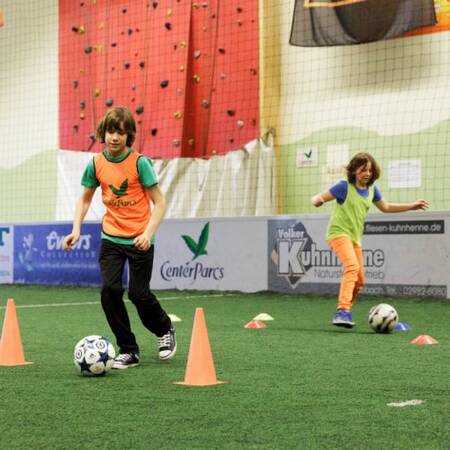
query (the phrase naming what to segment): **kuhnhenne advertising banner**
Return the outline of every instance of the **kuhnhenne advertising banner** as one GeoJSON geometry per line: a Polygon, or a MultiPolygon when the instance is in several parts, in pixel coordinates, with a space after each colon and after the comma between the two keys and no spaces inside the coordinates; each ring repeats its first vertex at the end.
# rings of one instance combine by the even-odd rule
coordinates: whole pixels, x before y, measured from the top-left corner
{"type": "Polygon", "coordinates": [[[216,219],[189,219],[179,220],[173,219],[164,221],[158,230],[155,248],[155,260],[151,284],[154,289],[228,290],[237,290],[245,292],[267,291],[267,219],[249,218],[216,219]]]}
{"type": "MultiPolygon", "coordinates": [[[[370,295],[436,297],[447,298],[447,292],[450,246],[448,235],[449,219],[427,214],[408,213],[392,215],[369,215],[365,227],[363,242],[363,252],[365,268],[366,285],[362,293],[370,295]]],[[[273,291],[291,293],[337,293],[342,275],[341,264],[329,248],[325,238],[329,215],[273,219],[268,221],[268,288],[273,291]]]]}

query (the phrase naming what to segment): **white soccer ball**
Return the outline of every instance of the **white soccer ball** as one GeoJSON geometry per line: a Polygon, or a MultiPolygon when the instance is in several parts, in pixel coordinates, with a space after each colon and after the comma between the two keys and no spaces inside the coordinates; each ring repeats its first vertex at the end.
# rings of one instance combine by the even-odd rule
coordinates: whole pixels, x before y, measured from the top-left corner
{"type": "Polygon", "coordinates": [[[111,369],[116,355],[115,350],[111,342],[107,338],[97,335],[93,335],[82,338],[75,346],[74,351],[74,358],[73,360],[76,368],[81,375],[89,375],[96,376],[103,375],[111,369]]]}
{"type": "Polygon", "coordinates": [[[399,320],[397,311],[391,305],[382,303],[371,308],[368,315],[368,321],[369,325],[375,332],[380,333],[388,333],[392,331],[395,327],[399,320]]]}

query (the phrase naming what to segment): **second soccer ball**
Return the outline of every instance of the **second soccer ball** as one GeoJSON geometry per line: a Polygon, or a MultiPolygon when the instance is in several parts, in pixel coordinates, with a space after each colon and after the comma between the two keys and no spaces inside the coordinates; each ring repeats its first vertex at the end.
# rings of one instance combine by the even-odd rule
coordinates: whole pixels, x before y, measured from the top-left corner
{"type": "Polygon", "coordinates": [[[369,326],[377,333],[388,333],[392,331],[395,327],[399,320],[397,311],[390,304],[381,303],[371,308],[369,312],[368,319],[369,326]]]}

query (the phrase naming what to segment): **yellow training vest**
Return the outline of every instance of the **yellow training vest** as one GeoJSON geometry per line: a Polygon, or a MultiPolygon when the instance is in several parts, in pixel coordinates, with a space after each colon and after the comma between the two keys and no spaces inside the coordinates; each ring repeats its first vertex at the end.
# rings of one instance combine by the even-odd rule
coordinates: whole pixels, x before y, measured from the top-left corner
{"type": "Polygon", "coordinates": [[[106,213],[103,218],[102,229],[105,234],[116,237],[131,238],[140,235],[145,229],[151,216],[150,199],[148,191],[140,182],[138,170],[138,159],[142,156],[133,150],[124,160],[117,162],[108,161],[102,152],[94,156],[95,175],[100,184],[102,193],[102,200],[106,208],[106,213]]]}

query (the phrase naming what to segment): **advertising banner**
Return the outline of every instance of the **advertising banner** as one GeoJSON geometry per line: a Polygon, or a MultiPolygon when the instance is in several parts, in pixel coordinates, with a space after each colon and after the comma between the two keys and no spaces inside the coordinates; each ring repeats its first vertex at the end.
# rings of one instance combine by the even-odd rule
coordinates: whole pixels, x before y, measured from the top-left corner
{"type": "Polygon", "coordinates": [[[0,225],[0,284],[13,282],[13,237],[14,227],[10,225],[0,225]]]}
{"type": "Polygon", "coordinates": [[[88,286],[100,286],[100,273],[98,263],[98,255],[100,239],[100,224],[83,224],[81,238],[71,252],[64,251],[62,245],[64,237],[71,231],[72,224],[58,224],[18,225],[14,227],[14,283],[25,284],[69,285],[88,286]]]}
{"type": "Polygon", "coordinates": [[[158,231],[155,249],[155,260],[151,286],[155,289],[226,290],[238,290],[244,292],[253,292],[267,289],[267,220],[250,218],[236,218],[232,219],[200,219],[170,220],[164,221],[158,231]]]}
{"type": "MultiPolygon", "coordinates": [[[[448,240],[448,219],[439,216],[411,214],[393,215],[381,215],[368,216],[363,239],[363,249],[366,283],[363,293],[370,295],[401,296],[427,296],[447,298],[448,262],[450,247],[448,240]]],[[[329,216],[320,215],[269,220],[268,225],[268,289],[274,291],[292,293],[330,293],[337,294],[342,276],[342,268],[339,261],[329,248],[326,239],[326,232],[329,216]]]]}

